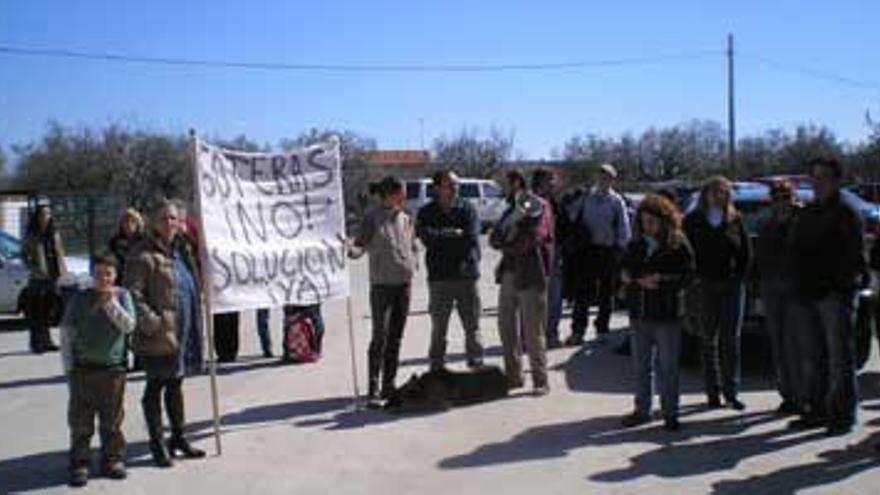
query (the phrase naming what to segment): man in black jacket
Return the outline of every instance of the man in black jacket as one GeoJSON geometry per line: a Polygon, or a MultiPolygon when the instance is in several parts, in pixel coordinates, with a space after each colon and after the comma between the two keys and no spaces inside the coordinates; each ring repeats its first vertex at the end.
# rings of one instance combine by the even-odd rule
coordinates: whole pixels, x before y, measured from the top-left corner
{"type": "Polygon", "coordinates": [[[840,184],[843,173],[841,164],[835,159],[819,159],[811,163],[811,174],[815,185],[816,201],[802,212],[794,228],[793,243],[797,295],[804,331],[810,331],[811,344],[807,355],[802,357],[806,400],[811,407],[808,415],[802,420],[794,422],[793,426],[807,427],[826,426],[829,435],[847,434],[854,426],[858,399],[854,355],[854,305],[859,279],[865,268],[861,220],[856,212],[841,201],[840,184]]]}
{"type": "Polygon", "coordinates": [[[467,363],[470,368],[482,365],[484,352],[479,329],[481,302],[477,286],[479,275],[480,248],[479,243],[479,221],[475,208],[467,201],[458,196],[458,177],[452,170],[443,170],[434,175],[433,180],[435,199],[419,210],[416,223],[416,232],[426,249],[426,264],[428,275],[429,297],[429,311],[432,321],[432,330],[429,356],[431,370],[442,369],[445,361],[448,325],[453,306],[457,307],[465,334],[467,363]]]}

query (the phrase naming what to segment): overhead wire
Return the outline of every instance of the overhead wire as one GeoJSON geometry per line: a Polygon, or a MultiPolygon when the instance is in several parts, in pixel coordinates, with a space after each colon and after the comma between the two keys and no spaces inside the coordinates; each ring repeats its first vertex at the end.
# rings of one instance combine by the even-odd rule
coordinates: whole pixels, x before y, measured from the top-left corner
{"type": "Polygon", "coordinates": [[[0,55],[38,56],[45,57],[89,60],[122,63],[137,63],[157,65],[280,71],[385,73],[394,72],[428,73],[538,71],[551,71],[649,64],[675,60],[683,60],[721,56],[725,53],[721,50],[690,51],[653,56],[573,61],[525,63],[483,64],[332,64],[238,61],[230,60],[144,56],[138,56],[115,53],[83,51],[63,49],[26,47],[13,45],[0,45],[0,55]]]}

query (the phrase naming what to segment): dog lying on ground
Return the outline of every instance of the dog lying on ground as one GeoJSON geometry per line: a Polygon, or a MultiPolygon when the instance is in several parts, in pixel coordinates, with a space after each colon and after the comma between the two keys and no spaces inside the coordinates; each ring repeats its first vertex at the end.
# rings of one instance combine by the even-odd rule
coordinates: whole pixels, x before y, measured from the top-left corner
{"type": "Polygon", "coordinates": [[[461,372],[444,369],[429,372],[419,375],[414,374],[407,382],[393,393],[385,405],[386,409],[393,412],[423,412],[444,410],[454,406],[466,405],[503,398],[508,395],[507,377],[498,366],[484,366],[471,371],[461,372]]]}

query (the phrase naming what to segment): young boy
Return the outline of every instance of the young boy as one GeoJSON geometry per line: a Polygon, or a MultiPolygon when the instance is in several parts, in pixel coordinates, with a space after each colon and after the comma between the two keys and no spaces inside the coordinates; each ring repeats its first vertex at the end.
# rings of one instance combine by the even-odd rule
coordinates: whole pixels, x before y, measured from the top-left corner
{"type": "Polygon", "coordinates": [[[125,464],[125,440],[121,430],[124,413],[123,407],[126,378],[126,351],[125,338],[135,327],[135,309],[128,290],[114,285],[116,274],[115,260],[109,254],[93,258],[94,275],[92,288],[75,294],[68,303],[62,323],[62,358],[69,385],[68,421],[71,435],[71,447],[69,461],[71,486],[84,486],[88,480],[90,457],[90,443],[94,428],[95,414],[99,419],[99,429],[102,447],[102,473],[112,479],[124,479],[126,475],[125,464]]]}
{"type": "Polygon", "coordinates": [[[370,280],[371,284],[370,297],[373,331],[368,353],[368,406],[376,407],[394,391],[401,342],[410,304],[410,283],[415,269],[417,253],[412,219],[403,209],[406,196],[405,185],[401,180],[390,176],[383,179],[376,187],[381,206],[369,211],[365,217],[360,234],[354,241],[350,256],[357,259],[365,252],[369,253],[370,280]],[[380,373],[382,386],[380,395],[379,384],[380,373]]]}

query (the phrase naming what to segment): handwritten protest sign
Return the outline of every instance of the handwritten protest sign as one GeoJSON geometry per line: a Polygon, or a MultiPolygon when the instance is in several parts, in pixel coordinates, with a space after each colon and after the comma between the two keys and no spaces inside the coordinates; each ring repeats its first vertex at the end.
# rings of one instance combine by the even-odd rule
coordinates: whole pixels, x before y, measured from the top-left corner
{"type": "Polygon", "coordinates": [[[201,142],[196,143],[197,182],[205,244],[203,264],[211,281],[212,312],[216,313],[293,304],[305,305],[348,296],[349,280],[345,251],[344,208],[341,183],[339,145],[336,141],[279,154],[230,151],[201,142]]]}

